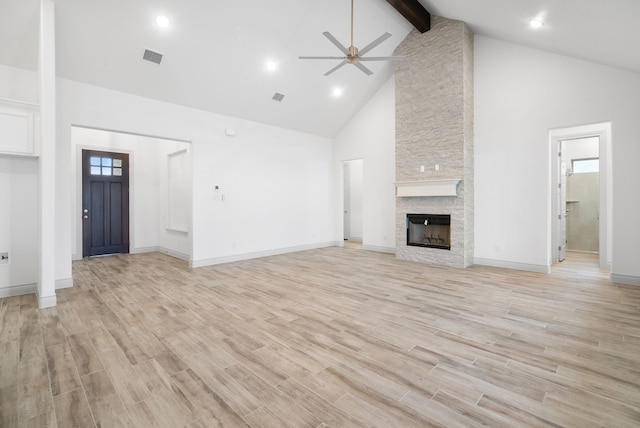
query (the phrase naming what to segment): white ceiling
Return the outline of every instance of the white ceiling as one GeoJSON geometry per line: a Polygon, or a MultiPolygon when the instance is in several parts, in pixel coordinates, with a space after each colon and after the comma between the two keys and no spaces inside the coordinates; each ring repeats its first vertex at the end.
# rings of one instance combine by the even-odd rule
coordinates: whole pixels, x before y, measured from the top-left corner
{"type": "MultiPolygon", "coordinates": [[[[367,76],[352,66],[346,66],[327,77],[322,74],[337,64],[333,61],[297,59],[299,55],[339,55],[337,48],[321,35],[328,30],[345,45],[349,44],[350,0],[255,0],[214,2],[210,0],[112,0],[106,1],[56,0],[57,74],[61,77],[178,104],[328,137],[334,136],[393,72],[389,63],[366,63],[376,74],[367,76]],[[161,66],[145,62],[141,58],[145,47],[165,54],[161,66]],[[172,22],[168,29],[161,29],[154,24],[156,14],[166,14],[172,22]],[[266,59],[274,59],[279,63],[277,72],[266,72],[266,59]],[[335,85],[344,89],[343,98],[334,98],[330,92],[335,85]],[[276,91],[286,95],[282,103],[270,99],[276,91]]],[[[640,0],[419,0],[433,14],[466,21],[475,33],[616,67],[640,73],[640,24],[640,0]],[[545,26],[535,32],[526,25],[535,16],[544,16],[545,26]]],[[[39,0],[2,0],[0,6],[0,64],[34,70],[37,66],[37,38],[39,0]]],[[[368,54],[377,56],[390,55],[412,28],[397,11],[384,0],[355,0],[355,46],[362,48],[387,30],[394,35],[368,54]]]]}

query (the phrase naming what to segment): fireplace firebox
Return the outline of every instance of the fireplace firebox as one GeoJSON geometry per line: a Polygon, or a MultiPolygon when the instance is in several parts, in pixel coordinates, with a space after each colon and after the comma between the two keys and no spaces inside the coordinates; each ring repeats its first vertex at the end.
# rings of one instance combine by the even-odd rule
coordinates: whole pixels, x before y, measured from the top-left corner
{"type": "Polygon", "coordinates": [[[407,246],[416,246],[450,250],[451,246],[450,215],[438,214],[407,214],[406,227],[407,225],[407,246]]]}

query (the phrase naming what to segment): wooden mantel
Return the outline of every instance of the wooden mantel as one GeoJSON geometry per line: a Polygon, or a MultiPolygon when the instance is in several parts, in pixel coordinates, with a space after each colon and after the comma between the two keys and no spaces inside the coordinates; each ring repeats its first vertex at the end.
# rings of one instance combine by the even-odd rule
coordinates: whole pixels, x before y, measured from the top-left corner
{"type": "Polygon", "coordinates": [[[457,186],[461,179],[441,179],[437,180],[431,180],[395,183],[396,187],[396,197],[424,197],[447,196],[457,196],[457,186]]]}

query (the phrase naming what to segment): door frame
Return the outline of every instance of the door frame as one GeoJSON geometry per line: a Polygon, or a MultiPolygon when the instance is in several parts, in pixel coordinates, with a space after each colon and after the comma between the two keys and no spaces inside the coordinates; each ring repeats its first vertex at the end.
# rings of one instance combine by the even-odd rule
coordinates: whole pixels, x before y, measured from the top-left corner
{"type": "MultiPolygon", "coordinates": [[[[75,208],[72,214],[73,218],[73,228],[74,236],[72,240],[72,259],[77,260],[82,259],[83,253],[83,222],[80,216],[83,208],[82,153],[83,150],[87,150],[117,153],[128,155],[129,159],[129,252],[134,247],[134,226],[133,222],[135,209],[134,180],[134,152],[130,150],[121,149],[89,144],[77,144],[75,147],[75,155],[76,173],[74,178],[76,203],[75,208]]],[[[112,133],[118,131],[108,131],[112,133]]]]}
{"type": "Polygon", "coordinates": [[[560,150],[561,141],[591,137],[599,137],[600,175],[600,199],[599,244],[599,264],[601,268],[611,268],[612,261],[612,147],[611,122],[604,122],[595,124],[553,129],[549,130],[550,167],[550,184],[549,203],[550,209],[548,227],[549,244],[548,251],[548,258],[551,264],[558,262],[559,233],[557,226],[558,215],[560,215],[560,209],[557,194],[558,185],[560,181],[560,171],[558,157],[560,150]]]}

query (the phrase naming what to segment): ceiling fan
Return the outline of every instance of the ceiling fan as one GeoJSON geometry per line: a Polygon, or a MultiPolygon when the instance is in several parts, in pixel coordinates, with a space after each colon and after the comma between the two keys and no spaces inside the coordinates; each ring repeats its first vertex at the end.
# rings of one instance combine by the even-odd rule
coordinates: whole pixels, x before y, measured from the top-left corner
{"type": "Polygon", "coordinates": [[[342,60],[339,64],[325,73],[324,76],[327,76],[340,68],[346,64],[352,64],[368,75],[372,75],[374,73],[361,62],[366,61],[392,61],[401,60],[405,58],[404,56],[370,57],[363,57],[363,55],[370,51],[390,37],[390,33],[386,32],[375,40],[360,50],[354,46],[353,38],[354,6],[354,0],[351,0],[351,42],[348,48],[343,45],[328,31],[324,32],[323,35],[346,55],[344,56],[299,56],[299,59],[333,59],[342,60]]]}

